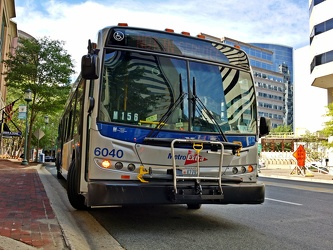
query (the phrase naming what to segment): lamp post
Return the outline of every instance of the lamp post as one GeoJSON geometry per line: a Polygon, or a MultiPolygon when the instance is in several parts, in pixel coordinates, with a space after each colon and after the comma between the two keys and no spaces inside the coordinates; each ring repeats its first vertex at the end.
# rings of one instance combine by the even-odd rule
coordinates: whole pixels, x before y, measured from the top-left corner
{"type": "MultiPolygon", "coordinates": [[[[37,135],[38,133],[37,138],[37,150],[36,157],[35,161],[38,162],[39,156],[39,142],[40,140],[44,135],[43,131],[40,129],[38,129],[37,132],[38,132],[37,135]]],[[[46,126],[49,122],[49,117],[46,115],[44,118],[45,127],[44,128],[46,131],[46,126]]],[[[41,162],[43,161],[41,160],[40,160],[41,162]]]]}
{"type": "Polygon", "coordinates": [[[21,164],[24,165],[28,165],[27,155],[28,155],[27,149],[28,131],[28,114],[29,102],[33,100],[32,99],[31,95],[32,93],[30,89],[25,90],[24,99],[25,100],[27,104],[26,111],[26,128],[25,135],[24,152],[24,158],[21,164]]]}
{"type": "Polygon", "coordinates": [[[44,122],[46,126],[49,122],[49,118],[47,114],[44,118],[44,122]]]}
{"type": "MultiPolygon", "coordinates": [[[[49,123],[49,119],[48,115],[45,115],[44,117],[45,129],[45,133],[46,135],[46,131],[47,127],[46,127],[49,123]]],[[[45,146],[47,150],[47,145],[48,143],[45,145],[45,146]]],[[[44,152],[45,154],[45,149],[44,152]]]]}

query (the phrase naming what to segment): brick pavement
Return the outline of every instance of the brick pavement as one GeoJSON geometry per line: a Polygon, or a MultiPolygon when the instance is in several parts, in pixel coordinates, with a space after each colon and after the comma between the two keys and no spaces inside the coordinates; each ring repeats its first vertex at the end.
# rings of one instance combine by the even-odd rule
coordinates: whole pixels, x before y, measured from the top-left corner
{"type": "MultiPolygon", "coordinates": [[[[0,236],[8,237],[14,243],[18,241],[30,246],[40,249],[67,249],[65,244],[60,226],[51,206],[43,185],[37,171],[35,164],[31,162],[29,167],[21,165],[19,161],[0,159],[0,222],[0,236]]],[[[0,244],[0,249],[10,249],[5,246],[0,244]]]]}

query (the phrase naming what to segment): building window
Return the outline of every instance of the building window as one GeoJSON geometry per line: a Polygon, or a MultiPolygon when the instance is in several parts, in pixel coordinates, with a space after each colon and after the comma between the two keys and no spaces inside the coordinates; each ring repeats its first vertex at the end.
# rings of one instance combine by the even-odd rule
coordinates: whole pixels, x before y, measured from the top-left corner
{"type": "Polygon", "coordinates": [[[314,27],[310,35],[310,44],[312,43],[314,36],[315,36],[330,30],[333,29],[333,18],[318,24],[314,26],[314,27]]]}
{"type": "Polygon", "coordinates": [[[317,5],[318,4],[322,3],[323,2],[327,0],[312,0],[309,11],[310,15],[311,14],[313,7],[317,5]]]}
{"type": "Polygon", "coordinates": [[[325,53],[321,54],[315,56],[311,63],[310,67],[312,72],[315,67],[323,64],[328,63],[333,61],[333,50],[332,50],[325,53]]]}
{"type": "Polygon", "coordinates": [[[2,60],[2,54],[3,44],[5,33],[6,21],[4,17],[6,16],[3,13],[3,19],[1,25],[0,41],[0,60],[2,60]]]}

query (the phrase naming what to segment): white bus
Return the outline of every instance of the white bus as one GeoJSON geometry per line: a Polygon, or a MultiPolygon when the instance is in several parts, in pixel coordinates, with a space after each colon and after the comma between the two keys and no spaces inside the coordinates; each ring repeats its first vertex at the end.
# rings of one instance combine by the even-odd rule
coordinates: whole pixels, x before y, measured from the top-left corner
{"type": "Polygon", "coordinates": [[[59,125],[59,147],[56,165],[58,177],[66,177],[68,185],[67,190],[70,203],[76,209],[95,207],[147,204],[187,204],[188,208],[197,209],[203,204],[260,204],[264,202],[265,190],[264,184],[257,182],[258,154],[258,138],[269,133],[268,119],[260,118],[260,127],[258,123],[255,88],[247,55],[240,49],[214,41],[210,41],[203,36],[193,37],[185,32],[178,34],[169,29],[162,31],[130,27],[125,24],[118,24],[117,26],[107,27],[99,31],[96,43],[88,42],[88,54],[82,57],[81,73],[72,89],[59,125]]]}

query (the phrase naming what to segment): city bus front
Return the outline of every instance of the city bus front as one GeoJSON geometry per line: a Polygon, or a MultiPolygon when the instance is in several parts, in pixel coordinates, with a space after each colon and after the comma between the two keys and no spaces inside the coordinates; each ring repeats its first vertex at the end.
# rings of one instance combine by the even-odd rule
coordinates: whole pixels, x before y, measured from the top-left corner
{"type": "Polygon", "coordinates": [[[98,52],[101,74],[94,82],[94,91],[98,94],[95,115],[91,120],[91,128],[89,132],[89,162],[86,167],[85,178],[87,183],[86,202],[88,206],[97,206],[143,204],[188,204],[189,207],[196,208],[203,204],[259,204],[264,202],[264,185],[257,182],[258,152],[258,131],[256,101],[253,80],[249,67],[240,67],[231,61],[230,53],[239,54],[246,57],[245,53],[232,47],[203,40],[162,32],[132,28],[114,27],[101,34],[100,38],[106,46],[98,52]]]}

